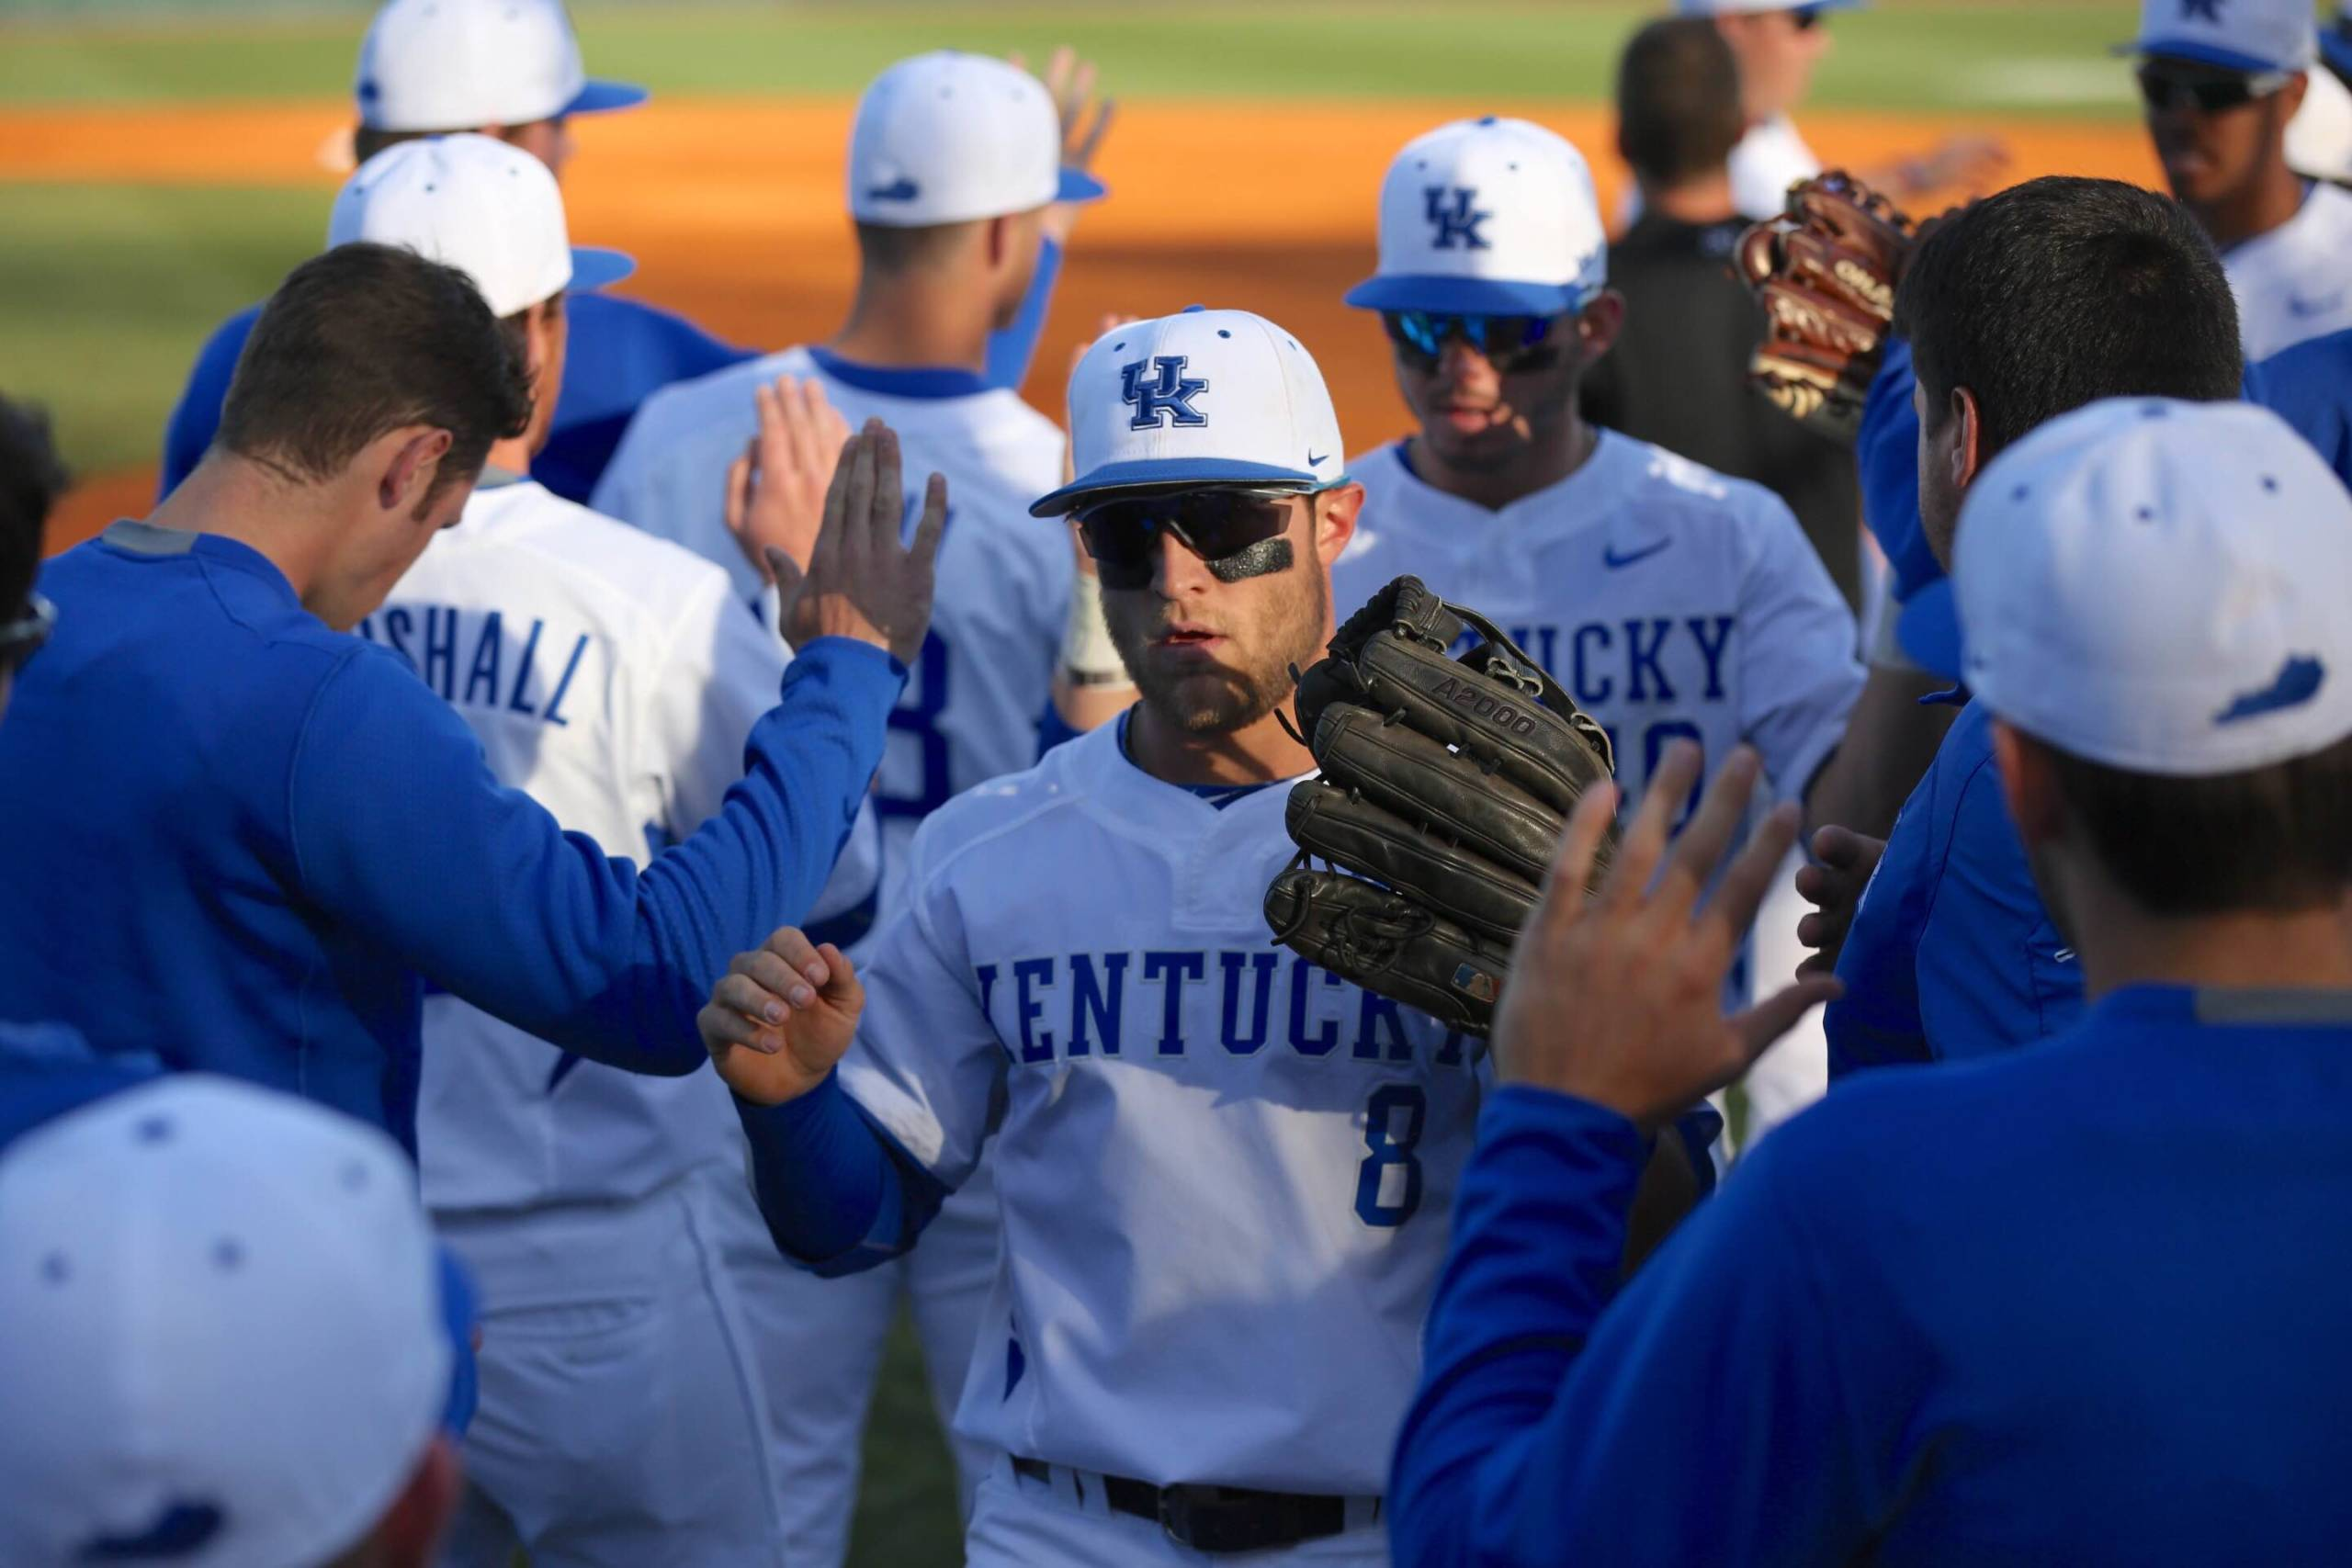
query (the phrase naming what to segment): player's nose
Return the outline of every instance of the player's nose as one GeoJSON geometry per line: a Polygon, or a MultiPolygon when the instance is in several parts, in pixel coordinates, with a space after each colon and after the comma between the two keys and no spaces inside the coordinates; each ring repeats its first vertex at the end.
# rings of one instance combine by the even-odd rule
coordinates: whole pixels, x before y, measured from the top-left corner
{"type": "Polygon", "coordinates": [[[1203,591],[1215,581],[1203,558],[1171,531],[1163,529],[1158,536],[1153,587],[1161,597],[1171,600],[1203,591]]]}
{"type": "Polygon", "coordinates": [[[1499,383],[1499,374],[1484,351],[1459,336],[1447,339],[1441,346],[1438,367],[1441,380],[1448,386],[1460,389],[1484,389],[1499,383]]]}

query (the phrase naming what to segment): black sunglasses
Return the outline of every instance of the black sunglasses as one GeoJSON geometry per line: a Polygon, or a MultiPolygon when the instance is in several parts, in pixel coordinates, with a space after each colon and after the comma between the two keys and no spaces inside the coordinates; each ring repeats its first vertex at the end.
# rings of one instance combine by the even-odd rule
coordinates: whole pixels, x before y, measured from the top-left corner
{"type": "Polygon", "coordinates": [[[20,671],[52,634],[56,621],[56,611],[52,603],[36,592],[30,596],[26,615],[0,626],[0,672],[11,674],[20,671]]]}
{"type": "Polygon", "coordinates": [[[1424,370],[1436,367],[1446,341],[1459,339],[1488,360],[1499,373],[1543,370],[1557,363],[1561,350],[1553,328],[1567,317],[1470,315],[1412,310],[1383,311],[1383,323],[1391,340],[1408,361],[1424,370]]]}
{"type": "Polygon", "coordinates": [[[2249,73],[2148,62],[2138,66],[2135,73],[2143,99],[2150,109],[2160,112],[2187,108],[2204,114],[2216,114],[2245,106],[2278,91],[2288,81],[2287,73],[2272,72],[2249,73]]]}
{"type": "Polygon", "coordinates": [[[1826,18],[1828,7],[1823,5],[1806,5],[1792,8],[1789,14],[1795,28],[1800,31],[1811,29],[1824,23],[1826,18]]]}
{"type": "Polygon", "coordinates": [[[1102,585],[1116,590],[1148,586],[1162,534],[1171,535],[1205,561],[1215,563],[1283,536],[1290,521],[1289,498],[1301,492],[1233,487],[1192,490],[1109,500],[1077,511],[1077,521],[1085,545],[1095,560],[1102,585]]]}

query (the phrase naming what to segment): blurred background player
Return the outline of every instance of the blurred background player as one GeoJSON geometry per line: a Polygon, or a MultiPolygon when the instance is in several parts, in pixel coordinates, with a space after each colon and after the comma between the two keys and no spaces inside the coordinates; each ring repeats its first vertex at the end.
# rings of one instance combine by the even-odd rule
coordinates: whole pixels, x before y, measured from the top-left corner
{"type": "MultiPolygon", "coordinates": [[[[564,1054],[450,995],[425,1001],[418,1141],[424,1197],[439,1229],[472,1269],[486,1300],[482,1405],[467,1435],[469,1485],[446,1562],[507,1568],[520,1549],[540,1563],[788,1564],[772,1454],[741,1439],[769,1418],[743,1297],[800,1283],[768,1248],[741,1173],[740,1137],[723,1088],[702,1074],[673,1080],[621,1072],[564,1054]]],[[[736,597],[725,572],[695,555],[555,496],[526,474],[557,410],[570,301],[626,272],[627,257],[569,247],[560,191],[546,168],[516,147],[463,133],[393,146],[365,164],[336,198],[329,241],[398,243],[464,270],[479,286],[533,382],[533,414],[526,433],[493,445],[471,500],[358,630],[399,652],[467,720],[499,781],[527,792],[564,826],[643,862],[701,827],[741,774],[745,740],[783,682],[787,652],[736,597]],[[564,673],[542,712],[515,706],[514,673],[530,656],[564,673]]],[[[838,865],[817,916],[870,899],[875,866],[869,815],[863,848],[838,865]]]]}
{"type": "Polygon", "coordinates": [[[2299,175],[2288,162],[2287,129],[2302,104],[2319,53],[2312,7],[2305,0],[2232,0],[2226,5],[2144,0],[2140,35],[2132,45],[2149,132],[2171,189],[2221,251],[2236,299],[2246,358],[2257,362],[2306,339],[2352,327],[2352,191],[2299,175]]]}
{"type": "MultiPolygon", "coordinates": [[[[1969,494],[1956,566],[1972,681],[1995,714],[1998,775],[2039,879],[2080,951],[2095,1005],[2047,1047],[1930,1073],[1886,1073],[1842,1089],[1778,1134],[1614,1301],[1614,1261],[1645,1126],[1737,1070],[1779,1020],[1727,1028],[1711,997],[1776,848],[1750,849],[1716,902],[1690,916],[1713,854],[1679,856],[1647,898],[1662,822],[1620,843],[1611,886],[1589,901],[1580,892],[1603,810],[1575,828],[1504,995],[1494,1050],[1511,1076],[1485,1112],[1392,1494],[1397,1562],[1409,1568],[1605,1559],[1683,1563],[2329,1561],[2352,1526],[2341,1393],[2352,1381],[2352,1272],[2339,1248],[2312,1246],[2352,1202],[2352,1146],[2340,1135],[2352,1067],[2352,636],[2341,588],[2352,572],[2352,500],[2296,436],[2265,410],[2128,399],[2064,415],[2005,451],[1969,494]]],[[[1738,801],[1720,800],[1685,841],[1725,844],[1738,801]]]]}
{"type": "MultiPolygon", "coordinates": [[[[851,316],[828,344],[795,347],[658,393],[639,412],[597,492],[599,509],[726,565],[747,600],[762,588],[756,540],[732,537],[726,525],[728,465],[757,433],[755,391],[784,378],[795,383],[770,405],[797,420],[810,386],[854,423],[879,416],[899,435],[909,475],[946,475],[954,501],[940,560],[935,615],[891,726],[875,796],[884,829],[879,922],[896,911],[916,827],[952,795],[1034,762],[1067,625],[1074,570],[1065,530],[1028,516],[1028,503],[1059,481],[1066,442],[1053,422],[986,377],[989,338],[1016,319],[1032,292],[1046,227],[1055,209],[1100,197],[1102,186],[1064,161],[1066,126],[1050,92],[1019,67],[984,56],[943,51],[898,62],[871,84],[857,107],[845,178],[862,264],[851,316]]],[[[856,1485],[860,1432],[899,1292],[910,1297],[943,1424],[962,1387],[999,1240],[986,1177],[966,1188],[906,1262],[814,1297],[799,1292],[761,1329],[777,1346],[771,1403],[802,1435],[785,1456],[792,1540],[815,1562],[838,1561],[856,1485]]],[[[956,1452],[967,1504],[988,1457],[961,1442],[956,1452]]]]}
{"type": "Polygon", "coordinates": [[[1727,160],[1742,134],[1736,64],[1718,28],[1703,17],[1654,21],[1634,35],[1621,58],[1617,81],[1618,149],[1643,193],[1641,217],[1608,250],[1608,282],[1626,301],[1616,346],[1590,367],[1578,385],[1585,420],[1656,445],[1722,473],[1763,484],[1787,502],[1851,608],[1860,607],[1860,504],[1851,448],[1786,418],[1749,385],[1749,362],[1763,328],[1763,312],[1730,271],[1733,250],[1747,224],[1736,207],[1727,160]]]}
{"type": "Polygon", "coordinates": [[[460,1466],[440,1423],[453,1358],[434,1244],[407,1160],[383,1134],[320,1107],[223,1078],[168,1077],[85,1106],[21,1138],[0,1159],[0,1558],[15,1568],[109,1562],[236,1563],[242,1568],[426,1568],[458,1497],[460,1466]]]}
{"type": "MultiPolygon", "coordinates": [[[[1822,165],[1790,118],[1809,93],[1815,71],[1832,45],[1829,17],[1837,11],[1859,8],[1864,0],[1677,0],[1680,16],[1712,17],[1736,58],[1746,130],[1730,159],[1733,202],[1738,213],[1754,220],[1781,211],[1790,186],[1822,173],[1822,165]]],[[[1999,141],[1981,135],[1951,138],[1925,154],[1871,169],[1861,177],[1901,199],[1916,199],[1933,191],[1982,185],[1994,178],[2008,158],[1999,141]]]]}
{"type": "Polygon", "coordinates": [[[1108,623],[1142,695],[1124,717],[1049,751],[1035,769],[956,797],[919,831],[903,905],[864,962],[862,988],[840,953],[784,931],[720,985],[704,1020],[719,1069],[744,1100],[763,1205],[780,1247],[827,1274],[868,1268],[913,1245],[933,1207],[992,1150],[1005,1242],[956,1422],[999,1456],[978,1489],[967,1556],[978,1568],[1202,1562],[1207,1551],[1265,1564],[1385,1562],[1378,1502],[1390,1434],[1410,1384],[1424,1292],[1447,1228],[1453,1165],[1475,1121],[1484,1067],[1474,1045],[1276,947],[1262,911],[1267,886],[1296,851],[1283,825],[1289,783],[1314,769],[1282,712],[1335,627],[1328,574],[1363,496],[1344,477],[1339,424],[1313,358],[1280,326],[1243,311],[1198,310],[1114,328],[1080,360],[1070,389],[1077,479],[1035,502],[1040,516],[1074,511],[1101,571],[1108,623]],[[757,1021],[770,1003],[791,1012],[782,1030],[757,1021]]]}
{"type": "MultiPolygon", "coordinates": [[[[1382,195],[1378,274],[1348,294],[1348,303],[1380,312],[1393,345],[1398,388],[1420,431],[1349,464],[1367,492],[1366,519],[1332,573],[1339,604],[1351,609],[1400,573],[1490,615],[1611,732],[1625,795],[1636,800],[1672,740],[1699,740],[1711,768],[1744,739],[1760,750],[1777,797],[1807,801],[1829,821],[1843,808],[1833,760],[1861,680],[1854,617],[1785,504],[1768,491],[1583,420],[1577,410],[1581,378],[1614,344],[1626,307],[1606,286],[1607,254],[1587,165],[1568,142],[1532,123],[1489,118],[1449,125],[1408,143],[1392,164],[1382,195]]],[[[1766,1124],[1817,1094],[1825,1078],[1818,1051],[1801,1047],[1770,1066],[1751,1093],[1766,1124]]]]}
{"type": "MultiPolygon", "coordinates": [[[[1939,561],[1950,561],[1963,499],[1995,457],[2043,423],[2101,398],[2142,396],[2225,400],[2237,398],[2244,372],[2230,287],[2211,247],[2180,205],[2120,182],[2053,177],[2030,182],[1960,210],[1920,243],[1898,294],[1896,324],[1911,343],[1922,422],[1917,497],[1925,539],[1939,561]]],[[[1885,843],[1838,834],[1815,845],[1828,865],[1804,881],[1825,912],[1806,933],[1847,987],[1826,1014],[1833,1077],[1874,1065],[1973,1057],[2032,1043],[2068,1026],[2080,1009],[2083,980],[2075,938],[2060,930],[2041,899],[1993,767],[1992,714],[1973,701],[1961,710],[1885,843]]]]}
{"type": "MultiPolygon", "coordinates": [[[[355,88],[358,118],[352,149],[357,163],[400,141],[458,130],[496,135],[537,158],[560,177],[572,152],[571,117],[634,107],[649,96],[642,87],[586,77],[569,18],[559,0],[390,0],[378,13],[361,47],[355,88]]],[[[573,316],[560,416],[534,466],[535,474],[558,494],[584,502],[638,401],[661,384],[720,367],[746,356],[673,314],[623,296],[582,297],[573,316]]],[[[215,434],[231,376],[260,308],[257,304],[223,322],[203,347],[165,431],[160,492],[166,495],[197,467],[215,434]]]]}
{"type": "MultiPolygon", "coordinates": [[[[821,539],[796,604],[800,645],[776,706],[752,729],[745,776],[711,823],[643,868],[609,859],[488,773],[474,733],[397,655],[349,634],[464,506],[491,446],[528,430],[532,392],[498,321],[466,276],[402,249],[357,243],[335,247],[294,269],[256,323],[208,459],[145,523],[126,522],[47,564],[40,586],[59,613],[43,656],[19,671],[0,743],[0,807],[42,828],[19,837],[16,864],[41,900],[0,904],[0,973],[17,1010],[76,1025],[98,1050],[142,1052],[298,1091],[413,1138],[422,977],[548,1041],[632,1070],[684,1075],[700,1066],[691,1024],[700,986],[726,962],[709,944],[813,906],[865,798],[896,697],[928,615],[929,562],[886,529],[860,534],[855,570],[821,539]]],[[[504,675],[510,700],[543,716],[558,709],[564,671],[550,649],[518,657],[504,675]]]]}

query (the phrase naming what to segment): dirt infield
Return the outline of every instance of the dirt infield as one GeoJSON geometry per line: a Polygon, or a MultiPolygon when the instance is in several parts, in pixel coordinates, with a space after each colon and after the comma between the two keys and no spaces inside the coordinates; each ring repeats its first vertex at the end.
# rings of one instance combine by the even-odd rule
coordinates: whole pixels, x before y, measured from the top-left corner
{"type": "MultiPolygon", "coordinates": [[[[1556,105],[1204,103],[1157,100],[1125,108],[1101,169],[1114,196],[1081,225],[1027,394],[1056,414],[1069,353],[1104,310],[1158,313],[1195,300],[1256,309],[1296,331],[1322,362],[1351,446],[1363,448],[1398,432],[1402,420],[1377,326],[1340,304],[1340,294],[1371,267],[1373,203],[1386,159],[1409,136],[1460,113],[1517,112],[1555,128],[1594,155],[1606,211],[1616,211],[1620,184],[1606,109],[1556,105]]],[[[639,113],[577,122],[581,153],[566,180],[575,238],[630,248],[642,265],[630,291],[681,310],[720,334],[746,344],[784,344],[829,333],[846,303],[852,259],[839,180],[850,102],[701,99],[660,101],[639,113]]],[[[15,111],[0,115],[0,179],[317,187],[323,201],[337,177],[321,160],[345,121],[344,105],[163,109],[15,111]]],[[[2009,141],[2017,177],[2061,171],[2152,181],[2156,171],[2137,126],[2055,121],[1988,126],[1983,119],[1824,113],[1804,117],[1807,136],[1831,164],[1882,162],[1955,130],[1996,131],[2009,141]]],[[[60,548],[142,504],[153,485],[145,474],[97,475],[72,498],[51,537],[60,548]]]]}

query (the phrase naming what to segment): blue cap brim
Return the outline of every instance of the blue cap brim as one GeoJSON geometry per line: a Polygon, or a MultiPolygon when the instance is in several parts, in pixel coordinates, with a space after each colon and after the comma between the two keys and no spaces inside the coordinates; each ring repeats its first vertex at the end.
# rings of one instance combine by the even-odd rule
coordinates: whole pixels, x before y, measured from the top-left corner
{"type": "Polygon", "coordinates": [[[1074,509],[1080,502],[1108,492],[1146,489],[1163,490],[1215,485],[1250,485],[1315,491],[1342,482],[1344,474],[1325,478],[1306,469],[1234,460],[1201,458],[1157,458],[1105,465],[1032,503],[1031,515],[1044,517],[1061,515],[1074,509]]]}
{"type": "Polygon", "coordinates": [[[1580,309],[1584,292],[1575,285],[1553,285],[1456,276],[1404,275],[1374,276],[1351,289],[1343,299],[1347,305],[1374,310],[1417,310],[1460,315],[1553,317],[1580,309]]]}
{"type": "Polygon", "coordinates": [[[637,265],[631,256],[618,251],[597,247],[573,246],[571,251],[572,276],[566,288],[567,293],[590,292],[616,284],[633,275],[637,265]]]}
{"type": "Polygon", "coordinates": [[[1080,169],[1065,166],[1060,169],[1056,199],[1057,203],[1087,203],[1101,199],[1107,194],[1107,188],[1102,183],[1080,169]]]}
{"type": "Polygon", "coordinates": [[[2200,40],[2154,39],[2116,45],[2111,51],[2116,54],[2178,60],[2250,74],[2262,74],[2301,70],[2300,65],[2287,64],[2211,46],[2200,40]]]}
{"type": "Polygon", "coordinates": [[[581,91],[563,109],[565,116],[608,112],[633,107],[645,103],[650,96],[649,89],[634,85],[592,78],[585,83],[581,91]]]}
{"type": "Polygon", "coordinates": [[[1962,641],[1952,583],[1950,578],[1939,578],[1922,586],[1908,602],[1889,608],[1899,616],[1896,626],[1897,640],[1905,654],[1926,671],[1954,681],[1961,679],[1962,641]]]}

